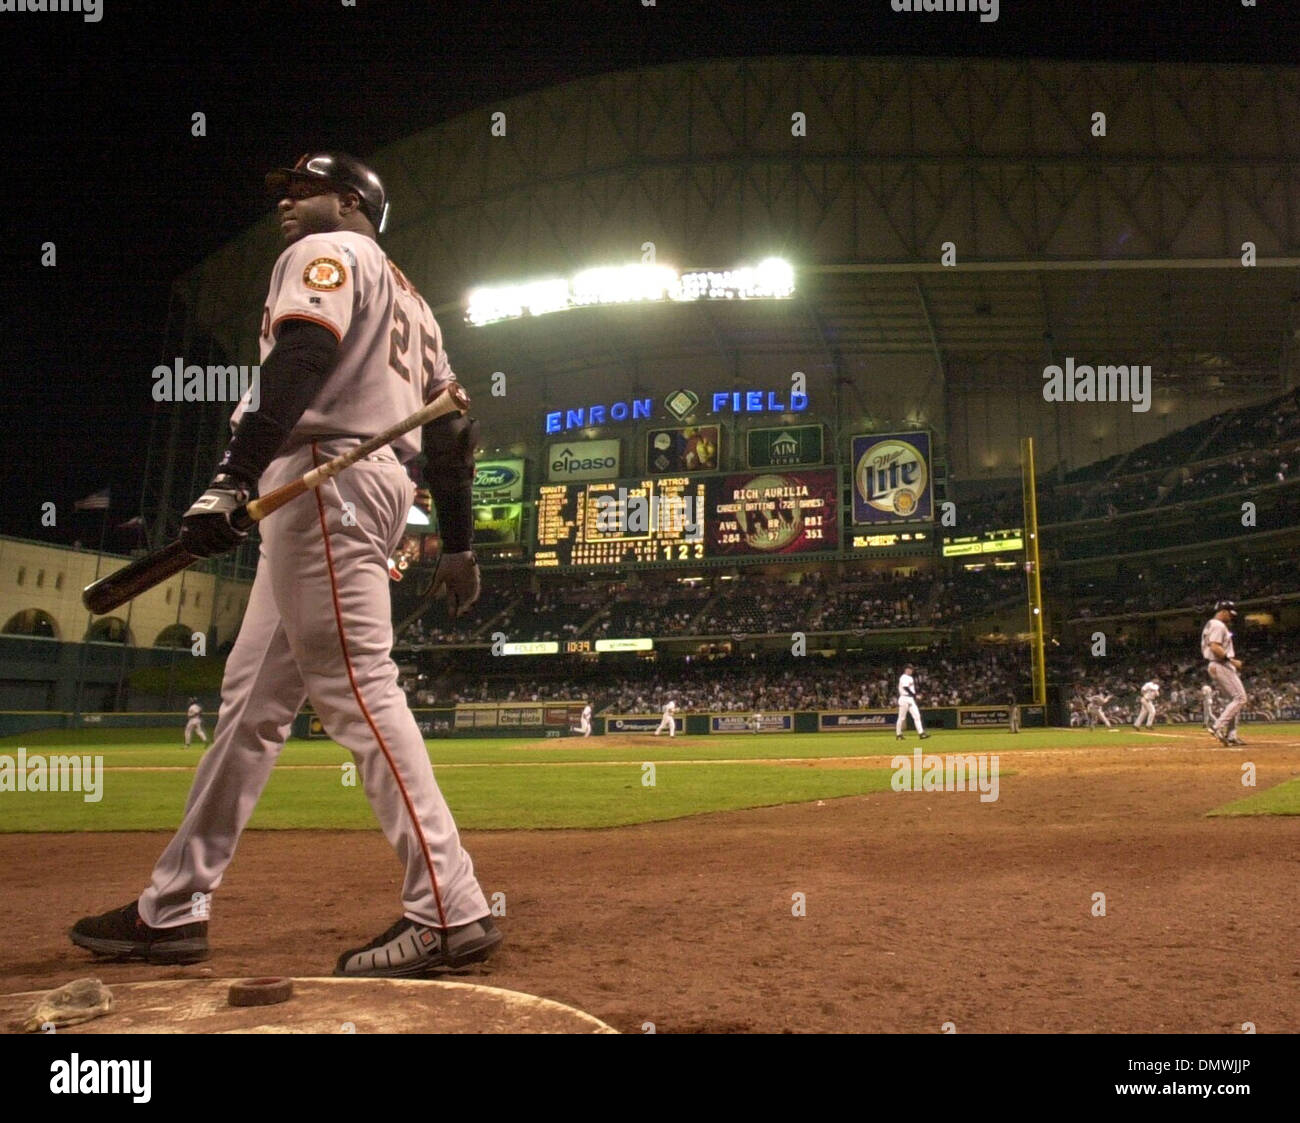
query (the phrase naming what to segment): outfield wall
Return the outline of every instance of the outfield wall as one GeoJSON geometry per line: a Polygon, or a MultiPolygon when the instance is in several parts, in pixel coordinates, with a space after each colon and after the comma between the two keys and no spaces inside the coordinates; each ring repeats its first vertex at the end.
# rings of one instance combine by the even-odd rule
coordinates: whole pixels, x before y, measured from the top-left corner
{"type": "MultiPolygon", "coordinates": [[[[585,701],[570,702],[479,704],[437,708],[418,707],[411,710],[425,738],[522,736],[557,737],[574,735],[585,701]]],[[[754,714],[742,711],[678,713],[678,733],[687,734],[861,732],[892,729],[897,719],[897,710],[865,710],[857,711],[774,711],[761,714],[758,729],[754,728],[754,714]]],[[[179,711],[115,712],[77,714],[65,711],[0,711],[0,736],[11,736],[42,729],[137,728],[184,728],[187,715],[179,711]]],[[[921,713],[926,729],[1006,728],[1009,716],[1007,707],[924,708],[921,713]]],[[[652,734],[662,720],[659,713],[606,714],[592,718],[592,734],[652,734]]],[[[298,738],[314,739],[327,737],[316,714],[306,709],[295,718],[291,735],[298,738]]],[[[1043,706],[1020,706],[1022,728],[1045,726],[1043,706]]],[[[204,713],[205,727],[210,730],[216,714],[204,713]]]]}
{"type": "MultiPolygon", "coordinates": [[[[413,713],[425,737],[502,736],[562,737],[574,735],[584,701],[552,703],[476,704],[442,708],[413,708],[413,713]]],[[[678,733],[686,735],[745,733],[778,733],[857,732],[892,729],[897,721],[897,709],[850,711],[775,711],[759,714],[758,728],[754,728],[754,712],[678,712],[678,733]]],[[[1006,728],[1009,723],[1009,707],[923,708],[921,717],[927,729],[1006,728]]],[[[657,713],[617,713],[593,717],[592,735],[653,734],[663,718],[657,713]]],[[[324,731],[313,714],[304,711],[295,721],[293,733],[299,737],[325,737],[324,731]]],[[[1046,724],[1043,706],[1020,706],[1022,728],[1042,727],[1046,724]]]]}

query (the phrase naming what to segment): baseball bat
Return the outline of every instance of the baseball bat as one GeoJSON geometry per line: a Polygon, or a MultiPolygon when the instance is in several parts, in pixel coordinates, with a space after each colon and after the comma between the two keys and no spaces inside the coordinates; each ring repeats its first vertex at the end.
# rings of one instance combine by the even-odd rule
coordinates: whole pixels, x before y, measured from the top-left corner
{"type": "MultiPolygon", "coordinates": [[[[267,494],[251,501],[232,512],[229,519],[237,529],[245,530],[294,499],[337,475],[359,460],[384,447],[403,434],[450,412],[469,410],[470,399],[458,382],[453,382],[424,407],[379,434],[267,494]]],[[[109,612],[186,568],[198,559],[177,540],[86,587],[82,594],[83,605],[98,616],[109,612]]]]}

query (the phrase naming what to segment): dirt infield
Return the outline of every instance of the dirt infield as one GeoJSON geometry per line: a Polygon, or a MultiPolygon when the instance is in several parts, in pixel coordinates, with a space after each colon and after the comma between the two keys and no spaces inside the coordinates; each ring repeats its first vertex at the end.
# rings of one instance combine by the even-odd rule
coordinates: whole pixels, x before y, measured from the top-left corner
{"type": "MultiPolygon", "coordinates": [[[[793,1031],[936,1032],[950,1020],[959,1032],[1240,1032],[1247,1021],[1261,1032],[1300,1032],[1300,817],[1205,818],[1205,812],[1242,796],[1242,761],[1256,763],[1260,791],[1300,773],[1300,750],[1280,739],[1235,753],[1205,748],[1205,739],[1118,734],[1114,749],[1007,753],[999,801],[981,804],[977,793],[886,793],[599,831],[471,832],[465,836],[486,892],[506,894],[505,944],[479,980],[573,1005],[623,1031],[793,1031]],[[791,916],[795,893],[806,894],[807,917],[791,916]],[[1092,916],[1094,893],[1105,893],[1106,916],[1092,916]]],[[[0,835],[0,990],[34,990],[93,974],[108,982],[161,978],[328,974],[340,949],[375,935],[396,916],[399,866],[378,831],[368,832],[258,832],[247,834],[214,904],[212,961],[180,970],[97,962],[67,942],[64,930],[79,916],[120,904],[138,892],[166,838],[163,834],[0,835]]],[[[926,751],[951,751],[936,737],[926,751]]]]}

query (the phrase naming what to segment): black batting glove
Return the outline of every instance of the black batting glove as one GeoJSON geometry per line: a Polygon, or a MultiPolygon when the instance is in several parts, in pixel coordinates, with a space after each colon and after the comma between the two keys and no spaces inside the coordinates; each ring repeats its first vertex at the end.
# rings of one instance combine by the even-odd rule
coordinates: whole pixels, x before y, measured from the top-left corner
{"type": "Polygon", "coordinates": [[[481,579],[475,556],[472,550],[452,553],[442,552],[437,564],[431,589],[435,599],[446,598],[450,617],[454,619],[464,614],[478,600],[481,589],[481,579]]]}
{"type": "Polygon", "coordinates": [[[222,472],[216,475],[206,490],[184,514],[181,525],[180,542],[187,552],[197,558],[206,558],[220,555],[233,549],[247,539],[251,523],[246,514],[232,522],[232,515],[250,499],[251,489],[243,480],[231,474],[222,472]]]}

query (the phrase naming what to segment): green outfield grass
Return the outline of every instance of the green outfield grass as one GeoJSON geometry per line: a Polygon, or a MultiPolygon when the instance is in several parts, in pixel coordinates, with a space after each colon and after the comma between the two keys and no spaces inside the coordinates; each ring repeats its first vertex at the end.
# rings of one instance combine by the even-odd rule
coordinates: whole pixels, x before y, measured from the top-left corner
{"type": "MultiPolygon", "coordinates": [[[[963,752],[999,754],[1025,750],[1161,743],[1131,732],[1089,734],[1086,730],[1038,729],[1015,735],[999,730],[937,730],[923,743],[912,732],[904,742],[897,742],[891,732],[804,734],[718,734],[674,737],[635,734],[549,739],[527,737],[430,739],[427,743],[434,765],[621,762],[703,760],[760,760],[889,756],[921,746],[926,752],[945,752],[955,744],[963,752]]],[[[153,767],[195,763],[203,746],[196,740],[191,750],[182,749],[180,729],[41,731],[0,739],[0,754],[11,753],[20,745],[46,753],[61,751],[105,752],[105,765],[153,767]]],[[[349,753],[333,741],[289,741],[280,760],[286,766],[335,764],[352,759],[349,753]]],[[[1292,734],[1300,745],[1300,726],[1292,734]]]]}
{"type": "MultiPolygon", "coordinates": [[[[468,829],[590,828],[618,826],[704,813],[842,797],[889,789],[890,771],[881,760],[922,747],[926,753],[997,754],[1006,758],[1000,769],[1003,780],[1013,774],[1007,763],[1017,752],[1102,747],[1162,747],[1162,739],[1125,731],[1111,734],[1051,729],[1012,735],[1003,730],[937,731],[924,743],[911,734],[902,744],[886,733],[679,736],[672,740],[645,735],[561,739],[511,738],[430,740],[427,745],[441,785],[460,825],[468,829]],[[841,759],[837,768],[781,767],[760,762],[841,759]],[[642,763],[656,764],[655,786],[642,785],[642,763]],[[872,758],[855,768],[850,758],[872,758]]],[[[45,756],[92,753],[103,757],[103,798],[87,803],[81,793],[0,792],[0,832],[171,830],[178,824],[201,748],[182,749],[178,730],[91,730],[30,733],[0,740],[0,757],[14,757],[20,746],[45,756]]],[[[341,782],[351,754],[331,741],[289,741],[250,824],[253,829],[373,829],[375,820],[360,788],[341,782]]],[[[1267,808],[1223,809],[1226,814],[1300,814],[1296,795],[1267,808]]],[[[1278,743],[1300,744],[1298,728],[1251,727],[1252,738],[1273,734],[1278,743]]],[[[1245,806],[1274,793],[1262,793],[1239,802],[1245,806]]]]}

